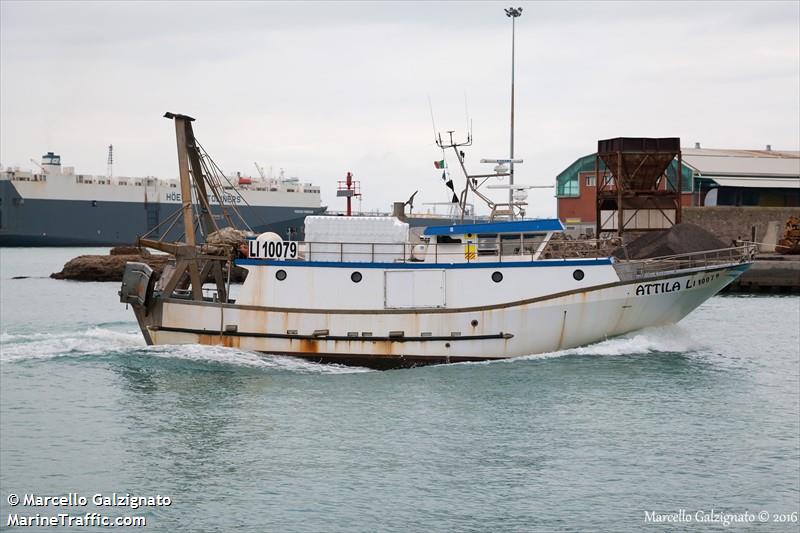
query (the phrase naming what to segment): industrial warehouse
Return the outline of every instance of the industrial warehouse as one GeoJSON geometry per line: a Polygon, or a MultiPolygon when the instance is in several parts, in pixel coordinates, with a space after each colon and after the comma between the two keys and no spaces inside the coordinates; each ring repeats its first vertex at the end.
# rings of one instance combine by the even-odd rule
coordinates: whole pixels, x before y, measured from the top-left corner
{"type": "Polygon", "coordinates": [[[580,157],[556,177],[557,214],[571,237],[590,237],[612,234],[634,236],[642,232],[662,230],[681,223],[690,223],[704,228],[725,242],[749,241],[759,244],[759,262],[732,286],[732,290],[800,291],[800,261],[796,261],[800,220],[800,151],[773,150],[769,144],[762,150],[706,149],[696,142],[694,148],[680,148],[679,138],[617,138],[598,141],[597,152],[580,157]]]}
{"type": "MultiPolygon", "coordinates": [[[[706,207],[721,206],[795,208],[800,207],[800,151],[773,150],[768,144],[764,150],[706,149],[697,142],[693,148],[681,148],[681,206],[686,207],[706,207]]],[[[596,170],[596,152],[579,158],[556,177],[556,190],[558,217],[569,230],[581,233],[590,233],[596,228],[597,178],[598,171],[602,179],[610,182],[612,174],[601,159],[596,170]]],[[[675,190],[677,158],[667,167],[665,179],[660,185],[662,190],[675,190]]],[[[691,213],[691,208],[683,213],[691,213]]]]}

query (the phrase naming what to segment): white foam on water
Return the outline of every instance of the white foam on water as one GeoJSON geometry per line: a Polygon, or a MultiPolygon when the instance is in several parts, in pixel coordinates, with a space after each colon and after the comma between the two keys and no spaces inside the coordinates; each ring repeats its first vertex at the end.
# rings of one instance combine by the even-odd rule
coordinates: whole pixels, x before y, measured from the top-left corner
{"type": "Polygon", "coordinates": [[[660,353],[668,352],[687,353],[699,351],[708,347],[693,338],[689,332],[677,325],[666,326],[647,328],[615,338],[584,346],[551,352],[537,354],[502,360],[506,362],[513,361],[543,359],[577,355],[586,356],[615,356],[637,354],[660,353]]]}
{"type": "Polygon", "coordinates": [[[98,355],[116,351],[124,351],[133,348],[141,348],[145,343],[139,331],[125,332],[95,327],[91,327],[81,332],[69,331],[53,333],[12,334],[5,332],[0,335],[0,362],[10,362],[34,359],[46,359],[63,356],[86,355],[98,355]]]}
{"type": "Polygon", "coordinates": [[[111,353],[130,353],[132,357],[139,357],[143,355],[223,364],[244,367],[277,370],[302,373],[337,374],[371,372],[370,369],[337,365],[320,364],[300,359],[276,355],[247,352],[219,346],[193,345],[175,345],[147,346],[138,329],[125,332],[95,326],[81,331],[69,331],[50,333],[13,334],[6,332],[0,333],[0,362],[7,363],[12,362],[70,356],[95,355],[105,355],[111,353]]]}
{"type": "Polygon", "coordinates": [[[182,359],[192,361],[216,363],[251,368],[276,370],[299,373],[328,374],[344,374],[372,372],[372,370],[361,367],[349,367],[331,364],[322,364],[292,357],[243,351],[237,349],[218,346],[192,344],[190,345],[170,345],[148,346],[145,350],[147,354],[158,357],[182,359]]]}
{"type": "Polygon", "coordinates": [[[580,356],[595,357],[658,353],[691,353],[708,349],[708,347],[691,337],[688,331],[677,325],[664,326],[647,328],[621,336],[588,345],[555,351],[508,358],[474,362],[456,363],[460,365],[479,365],[509,363],[534,360],[558,358],[570,356],[580,356]]]}
{"type": "MultiPolygon", "coordinates": [[[[11,334],[4,331],[0,336],[0,362],[9,362],[70,356],[91,355],[103,355],[113,352],[137,352],[131,356],[147,355],[252,368],[314,374],[342,374],[374,372],[368,368],[315,363],[307,360],[285,356],[243,351],[219,346],[189,345],[146,346],[140,332],[135,330],[125,332],[97,327],[91,327],[81,332],[71,331],[52,333],[11,334]]],[[[661,327],[650,328],[586,346],[507,359],[460,364],[489,364],[574,356],[613,356],[667,352],[689,353],[708,348],[691,337],[686,330],[677,325],[661,327]]]]}

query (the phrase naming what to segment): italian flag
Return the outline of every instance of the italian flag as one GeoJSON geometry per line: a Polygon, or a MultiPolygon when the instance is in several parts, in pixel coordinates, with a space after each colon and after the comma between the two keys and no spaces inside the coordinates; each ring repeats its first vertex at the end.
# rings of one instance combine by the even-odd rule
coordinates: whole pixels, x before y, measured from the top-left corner
{"type": "Polygon", "coordinates": [[[435,161],[434,164],[435,168],[438,169],[444,169],[446,165],[445,164],[445,160],[440,160],[442,161],[435,161]]]}

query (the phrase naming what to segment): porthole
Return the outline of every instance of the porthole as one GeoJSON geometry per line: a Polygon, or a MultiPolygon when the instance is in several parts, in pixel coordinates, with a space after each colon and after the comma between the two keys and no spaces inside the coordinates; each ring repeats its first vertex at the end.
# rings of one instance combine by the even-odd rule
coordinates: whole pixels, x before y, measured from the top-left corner
{"type": "Polygon", "coordinates": [[[498,283],[502,281],[503,279],[503,275],[500,271],[496,271],[491,275],[491,279],[495,282],[498,283]]]}
{"type": "Polygon", "coordinates": [[[582,280],[585,276],[584,272],[580,269],[576,269],[573,273],[573,278],[578,281],[582,280]]]}
{"type": "Polygon", "coordinates": [[[351,279],[354,283],[359,283],[362,279],[362,275],[361,273],[356,271],[352,273],[350,277],[351,279]]]}
{"type": "Polygon", "coordinates": [[[286,279],[287,275],[286,271],[281,269],[276,272],[275,277],[280,281],[282,281],[286,279]]]}
{"type": "Polygon", "coordinates": [[[470,323],[472,327],[477,327],[479,323],[478,320],[474,319],[470,322],[470,323]]]}

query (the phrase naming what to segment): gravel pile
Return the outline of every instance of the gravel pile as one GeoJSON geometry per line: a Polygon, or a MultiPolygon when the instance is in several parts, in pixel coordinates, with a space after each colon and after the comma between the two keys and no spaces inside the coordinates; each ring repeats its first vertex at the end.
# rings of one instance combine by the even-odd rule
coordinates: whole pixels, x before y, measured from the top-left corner
{"type": "Polygon", "coordinates": [[[646,233],[633,240],[624,247],[620,247],[615,250],[613,255],[620,259],[644,259],[728,248],[730,246],[700,226],[687,223],[680,223],[667,230],[646,233]]]}

